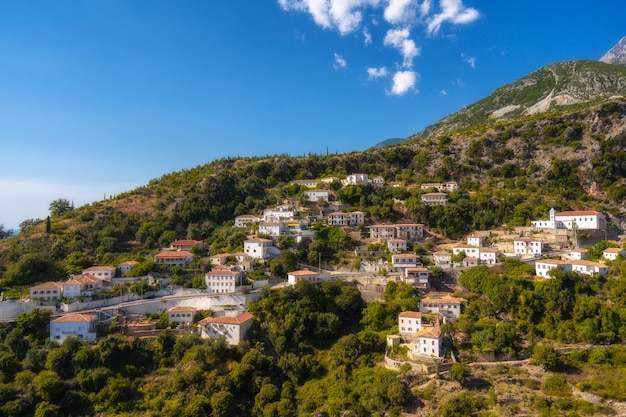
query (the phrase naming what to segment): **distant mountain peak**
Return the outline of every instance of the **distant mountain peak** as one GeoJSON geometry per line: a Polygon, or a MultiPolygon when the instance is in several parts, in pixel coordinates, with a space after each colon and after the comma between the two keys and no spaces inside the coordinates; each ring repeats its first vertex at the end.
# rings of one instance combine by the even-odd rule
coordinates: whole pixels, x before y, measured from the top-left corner
{"type": "Polygon", "coordinates": [[[617,65],[626,65],[626,35],[613,47],[603,56],[600,59],[600,61],[605,63],[617,65]]]}

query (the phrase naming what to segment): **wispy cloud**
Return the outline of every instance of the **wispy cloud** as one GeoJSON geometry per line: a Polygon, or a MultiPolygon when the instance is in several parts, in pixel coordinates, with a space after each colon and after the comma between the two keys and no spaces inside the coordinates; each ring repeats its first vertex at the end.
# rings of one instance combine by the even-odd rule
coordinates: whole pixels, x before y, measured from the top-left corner
{"type": "Polygon", "coordinates": [[[399,50],[403,57],[403,67],[412,67],[413,59],[420,54],[420,48],[416,46],[415,42],[409,38],[410,33],[408,28],[401,29],[397,29],[389,30],[386,35],[384,41],[384,46],[391,46],[399,50]]]}
{"type": "Polygon", "coordinates": [[[472,8],[467,8],[463,5],[462,0],[440,0],[439,3],[441,8],[441,12],[436,14],[429,19],[427,31],[431,34],[437,34],[443,22],[449,22],[455,24],[466,24],[475,21],[480,15],[476,9],[472,8]]]}
{"type": "Polygon", "coordinates": [[[364,43],[366,46],[371,44],[372,42],[372,37],[367,26],[366,25],[363,29],[364,43]]]}
{"type": "Polygon", "coordinates": [[[398,96],[403,95],[412,90],[418,92],[415,88],[415,85],[417,81],[417,73],[410,71],[399,71],[394,74],[393,79],[393,84],[391,90],[387,91],[387,95],[396,95],[398,96]]]}
{"type": "Polygon", "coordinates": [[[340,55],[336,53],[334,53],[334,61],[333,68],[336,69],[340,69],[345,68],[347,67],[347,63],[345,59],[340,55]]]}
{"type": "Polygon", "coordinates": [[[357,29],[362,21],[363,17],[361,9],[370,6],[377,6],[381,0],[278,0],[279,5],[285,10],[307,12],[311,14],[314,20],[319,26],[330,29],[334,28],[344,35],[357,29]]]}
{"type": "Polygon", "coordinates": [[[444,96],[448,95],[448,92],[444,89],[443,88],[440,92],[441,95],[444,96]]]}
{"type": "Polygon", "coordinates": [[[415,0],[389,0],[387,6],[384,11],[384,19],[388,22],[392,24],[404,23],[414,18],[415,10],[415,0]]]}
{"type": "Polygon", "coordinates": [[[476,62],[476,58],[474,57],[469,56],[463,53],[461,56],[464,61],[467,62],[472,69],[475,69],[476,62]]]}
{"type": "Polygon", "coordinates": [[[367,68],[366,70],[370,79],[374,79],[387,76],[388,72],[386,67],[382,67],[378,68],[367,68]]]}

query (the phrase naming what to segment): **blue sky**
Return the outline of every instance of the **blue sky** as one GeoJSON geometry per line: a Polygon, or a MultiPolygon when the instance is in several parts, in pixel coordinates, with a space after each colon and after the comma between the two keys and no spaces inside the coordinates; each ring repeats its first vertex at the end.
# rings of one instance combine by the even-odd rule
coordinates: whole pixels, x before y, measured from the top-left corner
{"type": "Polygon", "coordinates": [[[0,196],[0,223],[11,229],[28,218],[45,218],[50,201],[66,197],[77,206],[137,187],[166,173],[200,165],[225,156],[249,156],[283,153],[294,155],[362,150],[388,138],[409,136],[446,115],[491,93],[496,88],[552,62],[576,59],[597,59],[626,35],[626,2],[541,1],[507,2],[488,0],[149,0],[93,0],[28,1],[8,0],[0,2],[0,196]]]}

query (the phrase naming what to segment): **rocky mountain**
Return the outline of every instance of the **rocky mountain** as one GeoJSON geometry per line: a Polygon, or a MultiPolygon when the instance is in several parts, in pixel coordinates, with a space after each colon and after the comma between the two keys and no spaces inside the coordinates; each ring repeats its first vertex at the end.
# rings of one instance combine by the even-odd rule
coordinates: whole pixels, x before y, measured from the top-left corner
{"type": "Polygon", "coordinates": [[[623,97],[626,93],[626,67],[623,67],[596,61],[568,61],[548,65],[512,83],[500,87],[487,97],[444,118],[420,132],[408,138],[408,140],[427,138],[505,120],[510,120],[539,113],[576,108],[582,108],[597,104],[608,99],[623,97]]]}
{"type": "Polygon", "coordinates": [[[626,35],[612,48],[599,60],[605,63],[617,65],[626,65],[626,35]]]}

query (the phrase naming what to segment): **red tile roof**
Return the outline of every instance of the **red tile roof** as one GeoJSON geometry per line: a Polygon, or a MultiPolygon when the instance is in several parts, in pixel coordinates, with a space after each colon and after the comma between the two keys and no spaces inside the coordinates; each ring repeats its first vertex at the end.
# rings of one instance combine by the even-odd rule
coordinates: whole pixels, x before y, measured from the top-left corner
{"type": "Polygon", "coordinates": [[[92,314],[74,313],[64,315],[51,321],[51,323],[62,323],[83,322],[89,322],[97,320],[97,316],[92,314]]]}
{"type": "Polygon", "coordinates": [[[202,320],[197,324],[204,326],[211,323],[216,324],[234,324],[239,325],[244,323],[254,318],[252,314],[248,312],[245,312],[237,316],[228,316],[208,317],[202,320]]]}
{"type": "Polygon", "coordinates": [[[62,289],[63,285],[61,283],[49,281],[32,287],[30,287],[30,290],[41,289],[62,289]]]}

